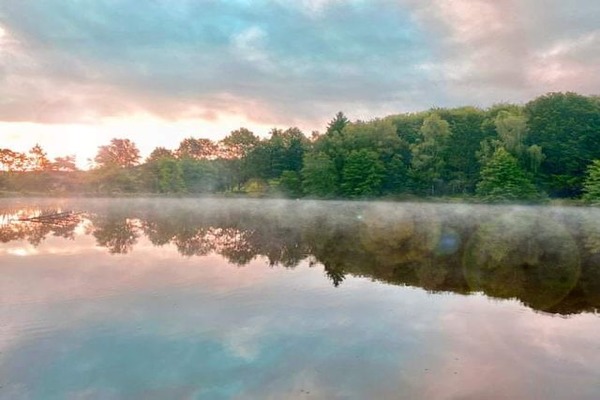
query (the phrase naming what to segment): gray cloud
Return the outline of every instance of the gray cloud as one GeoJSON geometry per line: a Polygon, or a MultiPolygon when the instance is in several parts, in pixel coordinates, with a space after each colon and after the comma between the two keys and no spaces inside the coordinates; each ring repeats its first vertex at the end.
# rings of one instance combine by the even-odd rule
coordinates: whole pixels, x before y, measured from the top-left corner
{"type": "Polygon", "coordinates": [[[577,0],[568,2],[539,0],[516,1],[468,0],[432,0],[425,5],[414,2],[414,11],[422,25],[432,27],[434,34],[430,43],[436,54],[434,63],[426,66],[436,72],[439,83],[454,104],[475,103],[483,106],[496,101],[523,101],[548,91],[578,91],[584,93],[600,93],[600,83],[591,70],[599,68],[598,47],[586,42],[584,46],[579,46],[581,57],[578,62],[569,64],[547,58],[546,53],[560,43],[565,43],[567,47],[577,47],[584,38],[599,31],[600,21],[600,3],[583,0],[577,0]],[[567,79],[570,74],[578,74],[579,80],[567,79]]]}
{"type": "Polygon", "coordinates": [[[593,71],[598,70],[600,5],[588,0],[562,1],[433,0],[428,2],[410,0],[338,1],[334,0],[274,1],[154,1],[142,3],[133,0],[109,1],[9,0],[0,5],[0,25],[6,32],[0,39],[0,88],[5,96],[0,101],[0,119],[6,121],[73,122],[145,111],[168,119],[191,117],[212,118],[223,112],[241,114],[257,122],[280,124],[322,121],[341,108],[359,118],[422,108],[466,104],[486,105],[502,100],[521,101],[548,90],[574,90],[600,93],[600,80],[593,71]]]}

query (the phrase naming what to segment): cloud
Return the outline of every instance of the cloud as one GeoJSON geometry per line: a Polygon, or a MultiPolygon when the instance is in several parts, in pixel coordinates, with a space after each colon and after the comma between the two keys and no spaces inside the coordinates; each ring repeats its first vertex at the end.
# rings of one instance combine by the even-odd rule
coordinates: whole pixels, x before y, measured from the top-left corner
{"type": "Polygon", "coordinates": [[[600,82],[592,71],[600,66],[597,48],[589,44],[579,52],[581,58],[576,62],[547,57],[548,50],[565,43],[580,42],[581,38],[589,38],[600,22],[600,6],[581,0],[570,2],[530,0],[525,1],[459,0],[435,0],[424,5],[413,2],[415,16],[422,25],[431,28],[433,40],[429,43],[435,52],[435,60],[430,64],[424,64],[423,68],[436,74],[438,85],[443,86],[450,104],[464,104],[473,103],[485,106],[498,101],[526,101],[544,92],[557,90],[596,93],[600,92],[600,82]]]}
{"type": "Polygon", "coordinates": [[[68,2],[23,0],[0,4],[0,89],[4,95],[0,102],[0,120],[45,123],[95,123],[104,118],[146,113],[168,120],[195,118],[214,120],[230,115],[239,115],[254,123],[318,128],[338,110],[345,110],[353,118],[365,118],[435,106],[488,105],[500,101],[524,101],[549,90],[574,90],[589,93],[600,93],[598,34],[600,5],[586,0],[563,1],[557,0],[430,0],[379,0],[223,1],[158,0],[141,4],[133,0],[68,2]]]}
{"type": "Polygon", "coordinates": [[[352,104],[367,109],[418,97],[413,60],[427,57],[408,12],[397,5],[387,10],[376,2],[305,1],[295,5],[285,2],[175,2],[156,1],[142,7],[135,1],[74,3],[49,0],[45,2],[9,2],[0,7],[0,24],[19,45],[13,52],[14,58],[2,63],[10,82],[4,82],[3,87],[11,106],[1,115],[3,119],[50,122],[96,118],[103,115],[113,115],[141,108],[167,118],[178,118],[189,109],[199,109],[203,113],[220,113],[225,102],[255,120],[275,122],[323,118],[323,112],[330,114],[340,106],[352,104]],[[42,117],[44,105],[50,108],[51,117],[42,117]],[[254,104],[259,104],[264,111],[255,116],[254,104]]]}
{"type": "Polygon", "coordinates": [[[600,86],[600,77],[597,72],[600,65],[600,29],[572,39],[558,41],[547,48],[535,53],[532,62],[527,72],[532,81],[550,88],[555,91],[568,90],[588,92],[590,88],[597,90],[600,86]]]}

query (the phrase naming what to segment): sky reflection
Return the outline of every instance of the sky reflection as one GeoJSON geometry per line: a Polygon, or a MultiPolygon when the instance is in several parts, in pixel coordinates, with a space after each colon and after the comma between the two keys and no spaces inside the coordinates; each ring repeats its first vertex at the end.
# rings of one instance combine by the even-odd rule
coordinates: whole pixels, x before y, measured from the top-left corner
{"type": "MultiPolygon", "coordinates": [[[[302,398],[445,398],[597,398],[600,366],[600,321],[595,313],[585,311],[567,316],[534,310],[516,300],[499,300],[480,294],[465,295],[386,283],[386,257],[360,273],[347,272],[339,286],[333,286],[327,267],[313,256],[305,257],[292,268],[274,266],[266,253],[258,254],[241,267],[220,253],[183,257],[174,241],[158,246],[141,233],[128,253],[110,253],[89,230],[76,230],[72,240],[50,234],[34,247],[25,238],[0,245],[0,398],[97,398],[106,399],[139,398],[157,399],[302,398]],[[25,257],[11,254],[9,250],[29,246],[36,251],[25,257]]],[[[270,226],[271,232],[280,234],[279,228],[270,226]]],[[[409,258],[417,261],[417,252],[412,252],[409,258]]],[[[341,219],[338,226],[349,228],[341,219]]]]}

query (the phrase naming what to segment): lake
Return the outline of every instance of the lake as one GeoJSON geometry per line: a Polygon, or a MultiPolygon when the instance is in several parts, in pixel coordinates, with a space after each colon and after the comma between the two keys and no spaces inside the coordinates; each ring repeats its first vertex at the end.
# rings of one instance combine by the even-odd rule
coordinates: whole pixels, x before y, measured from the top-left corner
{"type": "Polygon", "coordinates": [[[0,199],[0,399],[584,399],[600,399],[600,209],[592,208],[418,204],[408,203],[207,199],[0,199]]]}

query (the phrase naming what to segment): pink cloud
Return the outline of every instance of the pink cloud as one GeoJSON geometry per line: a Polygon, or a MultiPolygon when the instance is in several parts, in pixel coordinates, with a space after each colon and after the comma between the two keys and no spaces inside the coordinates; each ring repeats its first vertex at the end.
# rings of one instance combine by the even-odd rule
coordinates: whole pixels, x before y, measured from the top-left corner
{"type": "MultiPolygon", "coordinates": [[[[588,351],[600,333],[600,326],[594,314],[581,314],[567,318],[536,312],[513,301],[493,300],[478,295],[454,299],[441,316],[440,325],[449,339],[447,351],[441,356],[440,364],[434,367],[435,371],[425,393],[427,398],[495,398],[502,399],[525,398],[548,398],[548,389],[559,384],[557,379],[565,379],[571,382],[575,379],[590,383],[600,363],[600,358],[588,351]]],[[[555,398],[561,398],[560,394],[554,393],[555,398]]],[[[565,386],[565,391],[573,390],[565,386]]]]}
{"type": "Polygon", "coordinates": [[[588,93],[596,88],[600,88],[600,76],[597,71],[600,64],[600,31],[596,31],[575,38],[556,42],[546,49],[536,52],[533,56],[528,71],[528,78],[533,86],[548,88],[553,91],[578,91],[584,93],[588,93]]]}

